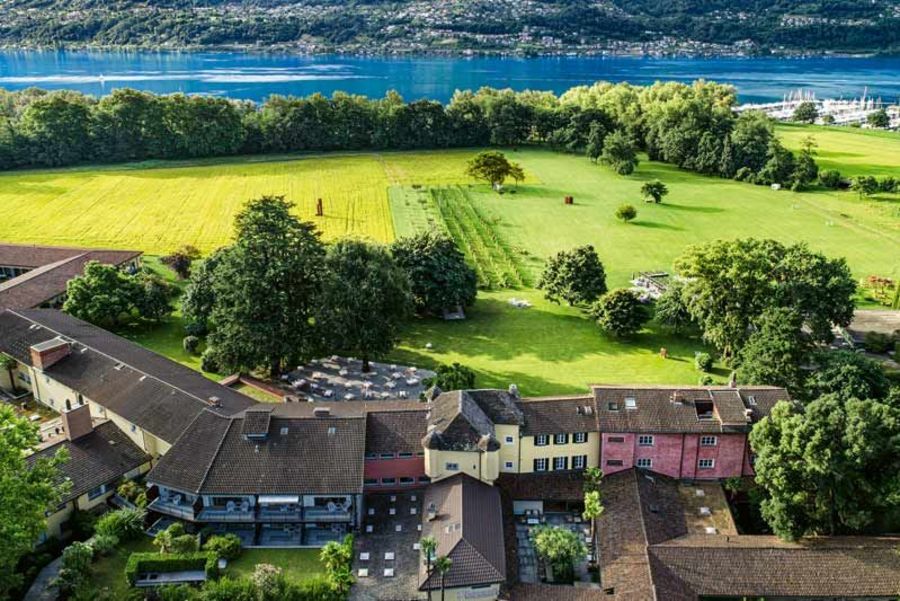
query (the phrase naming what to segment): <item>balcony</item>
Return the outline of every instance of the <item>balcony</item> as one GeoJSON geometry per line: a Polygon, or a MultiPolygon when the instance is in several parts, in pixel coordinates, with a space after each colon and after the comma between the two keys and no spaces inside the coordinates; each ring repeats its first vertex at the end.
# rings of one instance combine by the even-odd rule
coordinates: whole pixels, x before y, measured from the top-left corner
{"type": "Polygon", "coordinates": [[[257,512],[257,519],[262,522],[298,522],[302,520],[302,511],[299,506],[291,505],[267,505],[260,506],[257,512]]]}
{"type": "Polygon", "coordinates": [[[339,522],[350,521],[352,515],[349,509],[345,510],[339,507],[308,507],[304,508],[303,513],[304,521],[311,522],[339,522]]]}
{"type": "Polygon", "coordinates": [[[194,521],[195,517],[194,510],[191,503],[183,501],[176,502],[171,498],[158,497],[148,505],[148,510],[178,518],[194,521]]]}
{"type": "Polygon", "coordinates": [[[241,507],[232,509],[222,508],[204,508],[199,514],[198,521],[209,522],[251,522],[255,521],[255,515],[252,509],[243,510],[241,507]]]}

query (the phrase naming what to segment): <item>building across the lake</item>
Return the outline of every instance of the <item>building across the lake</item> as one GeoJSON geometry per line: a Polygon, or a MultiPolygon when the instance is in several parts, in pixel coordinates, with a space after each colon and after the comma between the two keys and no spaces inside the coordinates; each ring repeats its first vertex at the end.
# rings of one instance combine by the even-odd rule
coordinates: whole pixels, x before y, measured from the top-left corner
{"type": "MultiPolygon", "coordinates": [[[[897,583],[897,558],[886,551],[900,540],[873,538],[835,539],[789,544],[767,537],[742,537],[718,523],[705,530],[689,519],[682,481],[721,494],[720,479],[754,474],[747,438],[753,425],[789,394],[774,387],[595,385],[584,395],[523,399],[516,390],[428,391],[425,401],[397,400],[261,403],[117,336],[53,309],[0,311],[0,351],[18,361],[11,378],[38,402],[60,413],[65,440],[36,454],[32,461],[65,446],[70,454],[61,471],[67,490],[59,507],[49,508],[48,536],[60,536],[71,511],[102,506],[122,479],[145,477],[152,516],[183,521],[192,529],[235,532],[247,546],[316,547],[354,531],[364,545],[373,520],[392,519],[373,512],[378,499],[409,498],[414,537],[432,534],[453,563],[444,580],[447,599],[497,599],[515,578],[506,554],[516,541],[508,532],[513,513],[537,515],[561,504],[576,506],[581,498],[581,471],[596,466],[605,471],[604,500],[607,510],[600,525],[602,588],[578,592],[580,599],[698,599],[737,590],[741,595],[814,599],[830,586],[830,597],[880,599],[897,583]],[[775,576],[765,573],[768,557],[774,557],[775,576]]],[[[539,586],[511,588],[510,598],[557,598],[539,586]]],[[[434,576],[420,572],[415,596],[440,587],[434,576]]],[[[0,387],[10,388],[10,374],[0,372],[0,387]]]]}

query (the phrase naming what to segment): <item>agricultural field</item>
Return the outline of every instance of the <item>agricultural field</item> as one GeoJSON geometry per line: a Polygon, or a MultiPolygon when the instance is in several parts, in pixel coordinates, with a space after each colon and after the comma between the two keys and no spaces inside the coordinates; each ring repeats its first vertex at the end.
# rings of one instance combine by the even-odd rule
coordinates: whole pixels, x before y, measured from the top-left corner
{"type": "MultiPolygon", "coordinates": [[[[382,242],[435,227],[451,234],[477,271],[484,290],[463,323],[420,319],[409,326],[391,360],[428,366],[459,360],[479,372],[479,386],[504,386],[515,381],[527,395],[582,391],[588,383],[609,382],[695,383],[699,375],[693,367],[694,352],[709,350],[695,337],[676,337],[652,324],[630,341],[607,338],[581,312],[546,302],[534,287],[545,258],[562,249],[593,243],[605,265],[610,288],[626,286],[636,271],[668,270],[686,246],[722,238],[769,237],[789,243],[803,241],[828,255],[846,257],[856,276],[900,277],[900,196],[859,199],[855,193],[820,190],[796,193],[700,176],[663,164],[644,160],[632,176],[622,177],[581,157],[534,149],[507,152],[526,169],[526,180],[500,194],[464,176],[465,163],[475,150],[400,153],[375,153],[206,161],[184,165],[149,165],[0,175],[0,200],[5,218],[0,221],[0,240],[138,248],[156,255],[188,242],[208,251],[229,241],[233,216],[243,201],[261,194],[283,194],[298,203],[298,214],[319,224],[327,241],[343,235],[363,236],[382,242]],[[662,204],[645,204],[640,197],[640,185],[656,178],[666,183],[670,192],[662,204]],[[627,225],[616,220],[613,212],[622,202],[637,206],[638,218],[627,225]],[[325,218],[314,217],[315,198],[325,199],[325,218]],[[512,297],[533,303],[530,309],[516,309],[508,302],[512,297]],[[565,195],[574,195],[575,205],[564,205],[565,195]],[[660,348],[667,348],[669,359],[660,358],[660,348]]],[[[900,175],[900,136],[859,131],[783,126],[778,131],[788,145],[796,148],[809,132],[818,140],[820,164],[850,174],[900,175]]],[[[124,331],[125,336],[196,369],[200,360],[181,349],[183,330],[177,313],[160,326],[124,331]]],[[[718,370],[716,380],[724,381],[727,373],[718,370]]]]}

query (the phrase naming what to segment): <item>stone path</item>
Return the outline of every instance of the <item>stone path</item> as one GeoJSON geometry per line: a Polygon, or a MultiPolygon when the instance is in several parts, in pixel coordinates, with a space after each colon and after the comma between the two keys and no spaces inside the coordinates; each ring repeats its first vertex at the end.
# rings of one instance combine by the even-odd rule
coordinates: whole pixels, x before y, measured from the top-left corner
{"type": "Polygon", "coordinates": [[[61,568],[62,558],[58,557],[42,569],[23,598],[23,601],[56,601],[58,598],[58,593],[56,587],[52,586],[52,583],[57,577],[61,568]]]}

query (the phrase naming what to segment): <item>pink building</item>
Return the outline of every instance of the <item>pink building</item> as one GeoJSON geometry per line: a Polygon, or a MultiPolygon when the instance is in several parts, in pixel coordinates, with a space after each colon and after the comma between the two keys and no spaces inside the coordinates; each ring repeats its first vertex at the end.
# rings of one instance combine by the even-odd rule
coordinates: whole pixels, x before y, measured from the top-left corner
{"type": "Polygon", "coordinates": [[[366,446],[364,466],[364,488],[365,492],[392,491],[425,486],[429,481],[425,473],[424,454],[421,440],[427,431],[426,406],[419,404],[414,409],[376,412],[368,412],[366,424],[366,446]]]}
{"type": "Polygon", "coordinates": [[[593,388],[601,434],[600,467],[606,475],[634,467],[646,469],[675,478],[692,479],[715,479],[753,475],[748,436],[753,423],[767,414],[777,401],[790,399],[784,389],[769,387],[744,387],[738,388],[716,387],[615,387],[597,386],[593,388]]]}

